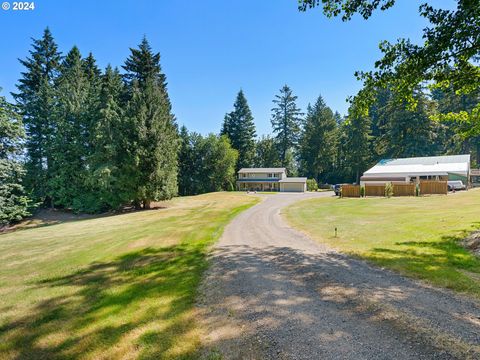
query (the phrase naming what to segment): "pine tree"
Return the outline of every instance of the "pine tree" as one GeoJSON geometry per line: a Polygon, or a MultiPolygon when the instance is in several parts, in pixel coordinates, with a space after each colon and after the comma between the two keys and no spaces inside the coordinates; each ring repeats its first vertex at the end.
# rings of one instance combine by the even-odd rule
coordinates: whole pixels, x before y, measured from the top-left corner
{"type": "Polygon", "coordinates": [[[100,94],[102,82],[102,74],[96,63],[96,61],[92,53],[90,53],[86,58],[82,60],[84,75],[86,79],[87,95],[84,113],[85,113],[85,138],[87,157],[91,156],[93,150],[92,143],[94,134],[93,133],[96,127],[101,106],[103,105],[100,101],[100,94]]]}
{"type": "Polygon", "coordinates": [[[332,111],[325,103],[320,95],[313,107],[309,105],[307,111],[305,123],[300,142],[300,155],[301,167],[305,175],[309,177],[314,178],[319,182],[326,182],[328,175],[332,173],[335,161],[337,142],[337,123],[332,111]]]}
{"type": "Polygon", "coordinates": [[[226,115],[222,126],[221,135],[226,135],[230,140],[232,147],[238,151],[239,155],[237,167],[239,169],[245,167],[252,167],[254,162],[255,152],[255,143],[256,131],[253,117],[244,94],[242,90],[240,90],[237,95],[234,105],[234,110],[226,115]]]}
{"type": "Polygon", "coordinates": [[[296,104],[297,96],[294,96],[292,90],[285,84],[280,90],[280,94],[275,96],[273,102],[275,106],[272,110],[272,115],[271,122],[276,142],[279,148],[280,156],[281,165],[286,167],[287,153],[289,149],[295,150],[298,144],[301,128],[302,118],[303,114],[297,106],[296,104]]]}
{"type": "Polygon", "coordinates": [[[348,168],[348,163],[347,159],[348,155],[348,149],[347,145],[348,135],[349,126],[348,121],[344,120],[338,128],[337,131],[337,143],[336,156],[333,175],[330,179],[332,183],[340,183],[344,182],[351,181],[351,169],[348,168]]]}
{"type": "Polygon", "coordinates": [[[335,121],[337,125],[338,126],[339,126],[343,123],[344,119],[341,114],[337,111],[335,111],[334,116],[335,121]]]}
{"type": "Polygon", "coordinates": [[[475,166],[480,166],[480,136],[475,135],[475,130],[468,121],[457,121],[455,118],[451,119],[449,117],[451,113],[459,113],[463,112],[470,113],[480,104],[480,89],[477,89],[468,94],[456,94],[452,87],[444,89],[435,89],[431,92],[437,106],[436,115],[446,116],[448,121],[443,121],[439,123],[439,128],[436,132],[437,136],[441,138],[436,141],[442,143],[443,152],[451,154],[465,153],[469,152],[475,154],[474,161],[475,166]]]}
{"type": "Polygon", "coordinates": [[[382,114],[385,118],[385,123],[382,129],[384,133],[380,139],[381,146],[384,150],[383,156],[392,158],[405,157],[413,157],[434,155],[436,151],[434,141],[434,125],[429,115],[432,104],[422,92],[418,91],[415,95],[417,105],[414,110],[410,110],[405,101],[400,101],[394,97],[389,100],[382,114]]]}
{"type": "Polygon", "coordinates": [[[142,86],[148,81],[155,79],[163,89],[166,89],[166,76],[161,72],[160,57],[160,53],[153,53],[151,48],[145,36],[142,41],[139,45],[138,49],[130,48],[131,53],[125,62],[123,67],[126,72],[124,76],[127,83],[132,84],[135,80],[142,86]]]}
{"type": "Polygon", "coordinates": [[[152,201],[169,199],[177,194],[177,174],[178,138],[177,129],[174,116],[171,111],[171,106],[167,91],[166,76],[161,72],[160,53],[153,53],[145,37],[137,49],[131,49],[131,54],[123,67],[126,71],[125,77],[129,94],[127,113],[129,124],[128,140],[129,144],[128,151],[130,155],[128,162],[130,169],[130,175],[134,185],[132,189],[132,197],[137,208],[142,202],[145,209],[149,208],[152,201]]]}
{"type": "Polygon", "coordinates": [[[90,158],[89,193],[96,198],[94,212],[118,208],[129,201],[127,187],[128,179],[123,168],[126,154],[126,125],[124,112],[121,101],[124,91],[124,86],[119,70],[108,65],[101,79],[99,98],[98,119],[92,131],[92,154],[90,158]]]}
{"type": "Polygon", "coordinates": [[[16,112],[13,106],[7,102],[2,95],[0,98],[0,227],[15,221],[19,221],[24,217],[30,215],[28,209],[30,202],[26,195],[22,182],[25,173],[22,165],[18,160],[22,150],[21,142],[23,141],[25,135],[21,118],[16,112]]]}
{"type": "Polygon", "coordinates": [[[178,159],[179,164],[178,175],[178,182],[179,194],[183,196],[192,194],[192,185],[194,180],[192,171],[194,164],[193,155],[193,150],[191,141],[191,137],[186,127],[182,126],[179,133],[180,143],[178,159]]]}
{"type": "Polygon", "coordinates": [[[26,69],[23,73],[18,85],[18,93],[13,94],[21,113],[26,130],[27,137],[26,142],[26,168],[27,172],[26,181],[27,188],[32,191],[35,198],[48,203],[47,192],[47,183],[49,179],[49,171],[51,164],[51,158],[52,134],[56,127],[53,118],[55,100],[54,87],[54,82],[56,78],[61,57],[50,30],[46,28],[41,39],[34,39],[30,56],[20,62],[26,69]]]}
{"type": "Polygon", "coordinates": [[[388,104],[392,102],[393,93],[388,89],[379,88],[376,92],[375,97],[375,101],[369,109],[369,115],[371,122],[371,134],[372,138],[371,145],[371,149],[373,158],[378,159],[385,157],[388,150],[387,145],[383,139],[384,139],[387,129],[386,125],[388,121],[387,110],[388,104]]]}
{"type": "Polygon", "coordinates": [[[55,206],[64,207],[73,207],[77,210],[85,210],[82,204],[82,199],[85,194],[85,184],[87,180],[86,159],[89,154],[90,115],[88,111],[88,80],[84,71],[83,62],[79,49],[74,46],[67,55],[61,64],[59,76],[56,82],[57,92],[56,98],[57,102],[54,113],[56,128],[53,134],[52,144],[50,154],[52,160],[49,170],[48,194],[55,206]]]}
{"type": "Polygon", "coordinates": [[[357,113],[351,109],[349,110],[350,114],[345,125],[345,165],[350,171],[352,178],[359,184],[361,174],[365,171],[372,162],[370,150],[371,134],[370,125],[370,119],[367,117],[363,118],[355,115],[357,113]]]}

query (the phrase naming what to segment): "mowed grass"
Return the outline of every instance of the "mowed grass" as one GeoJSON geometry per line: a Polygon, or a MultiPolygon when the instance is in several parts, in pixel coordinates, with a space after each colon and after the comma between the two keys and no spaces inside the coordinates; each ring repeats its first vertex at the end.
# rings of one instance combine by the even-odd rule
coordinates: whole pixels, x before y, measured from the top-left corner
{"type": "Polygon", "coordinates": [[[284,211],[289,222],[315,239],[341,251],[357,256],[412,277],[423,279],[435,285],[469,293],[480,298],[480,260],[459,245],[458,241],[474,230],[480,228],[480,188],[446,196],[442,196],[347,199],[329,198],[308,200],[296,203],[284,211]],[[335,226],[338,230],[338,234],[335,238],[335,226]]]}
{"type": "Polygon", "coordinates": [[[200,344],[200,330],[195,320],[194,302],[201,275],[207,264],[206,256],[212,244],[219,238],[225,225],[237,214],[257,202],[258,198],[234,193],[215,193],[193,197],[178,198],[166,203],[166,208],[67,223],[19,231],[0,236],[0,358],[25,359],[127,359],[140,358],[163,359],[189,358],[195,356],[200,344]]]}

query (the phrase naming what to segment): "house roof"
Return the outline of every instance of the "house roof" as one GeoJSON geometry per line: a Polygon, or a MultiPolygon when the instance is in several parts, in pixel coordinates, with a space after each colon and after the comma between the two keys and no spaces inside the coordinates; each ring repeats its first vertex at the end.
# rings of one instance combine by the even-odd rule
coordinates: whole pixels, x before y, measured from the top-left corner
{"type": "Polygon", "coordinates": [[[384,176],[407,175],[413,176],[418,175],[448,175],[448,173],[454,173],[466,175],[469,171],[470,155],[453,155],[451,156],[444,156],[396,159],[390,159],[382,160],[373,167],[364,173],[364,177],[377,176],[384,176]]]}
{"type": "Polygon", "coordinates": [[[306,177],[289,177],[279,180],[280,183],[306,183],[307,179],[306,177]]]}
{"type": "Polygon", "coordinates": [[[400,181],[404,182],[405,181],[405,177],[399,176],[401,177],[389,176],[363,176],[359,179],[362,181],[400,181]]]}
{"type": "Polygon", "coordinates": [[[451,155],[443,156],[421,157],[404,158],[392,159],[384,159],[378,162],[375,166],[382,166],[405,165],[433,165],[438,164],[461,163],[470,163],[470,154],[466,154],[462,155],[451,155]]]}
{"type": "Polygon", "coordinates": [[[243,168],[239,170],[238,173],[271,173],[286,172],[286,168],[243,168]]]}

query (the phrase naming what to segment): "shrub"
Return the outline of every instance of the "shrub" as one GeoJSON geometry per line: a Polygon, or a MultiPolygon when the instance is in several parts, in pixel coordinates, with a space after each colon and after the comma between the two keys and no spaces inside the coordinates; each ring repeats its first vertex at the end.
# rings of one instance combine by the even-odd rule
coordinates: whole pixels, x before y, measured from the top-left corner
{"type": "Polygon", "coordinates": [[[415,196],[420,196],[420,188],[419,184],[416,184],[415,191],[415,196]]]}
{"type": "Polygon", "coordinates": [[[317,191],[318,189],[318,185],[315,179],[307,179],[307,191],[317,191]]]}
{"type": "Polygon", "coordinates": [[[393,187],[392,183],[388,182],[387,184],[386,182],[385,189],[385,196],[389,198],[393,196],[393,187]]]}
{"type": "Polygon", "coordinates": [[[365,197],[365,187],[363,184],[360,188],[360,195],[361,197],[365,197]]]}

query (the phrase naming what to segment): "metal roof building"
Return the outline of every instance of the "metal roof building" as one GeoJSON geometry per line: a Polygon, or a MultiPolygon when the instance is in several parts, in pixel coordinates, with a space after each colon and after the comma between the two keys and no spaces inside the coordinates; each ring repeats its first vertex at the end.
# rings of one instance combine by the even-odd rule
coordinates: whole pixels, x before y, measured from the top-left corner
{"type": "Polygon", "coordinates": [[[380,161],[370,169],[365,172],[361,179],[361,183],[409,182],[432,179],[439,180],[462,180],[464,184],[468,184],[470,169],[470,154],[464,155],[452,155],[444,156],[422,157],[391,159],[385,159],[380,161]]]}

